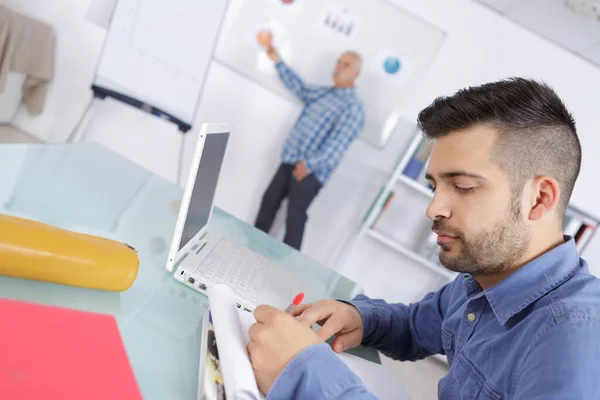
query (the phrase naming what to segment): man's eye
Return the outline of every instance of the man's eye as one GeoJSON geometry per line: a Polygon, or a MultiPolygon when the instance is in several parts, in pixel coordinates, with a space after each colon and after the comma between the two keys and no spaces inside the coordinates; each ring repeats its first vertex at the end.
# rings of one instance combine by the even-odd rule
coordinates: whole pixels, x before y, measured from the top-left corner
{"type": "Polygon", "coordinates": [[[475,189],[472,187],[467,187],[455,186],[456,191],[460,193],[468,193],[473,191],[475,189]]]}

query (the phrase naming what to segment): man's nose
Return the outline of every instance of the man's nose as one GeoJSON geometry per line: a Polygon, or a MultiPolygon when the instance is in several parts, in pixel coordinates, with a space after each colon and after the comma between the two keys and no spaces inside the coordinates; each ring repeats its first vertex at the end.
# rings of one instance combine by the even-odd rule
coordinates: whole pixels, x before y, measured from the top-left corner
{"type": "Polygon", "coordinates": [[[449,204],[440,191],[435,191],[434,196],[426,210],[426,215],[429,219],[434,220],[440,218],[444,218],[448,219],[451,215],[451,209],[449,204]]]}

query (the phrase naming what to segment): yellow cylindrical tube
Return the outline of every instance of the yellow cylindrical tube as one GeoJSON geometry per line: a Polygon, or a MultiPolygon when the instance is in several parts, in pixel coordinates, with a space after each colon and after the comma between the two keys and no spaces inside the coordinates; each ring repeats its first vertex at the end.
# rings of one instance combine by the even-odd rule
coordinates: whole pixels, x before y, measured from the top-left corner
{"type": "Polygon", "coordinates": [[[127,290],[133,283],[137,276],[139,268],[139,260],[136,251],[128,245],[108,239],[61,229],[50,225],[17,217],[0,214],[0,275],[55,283],[80,287],[119,292],[127,290]]]}

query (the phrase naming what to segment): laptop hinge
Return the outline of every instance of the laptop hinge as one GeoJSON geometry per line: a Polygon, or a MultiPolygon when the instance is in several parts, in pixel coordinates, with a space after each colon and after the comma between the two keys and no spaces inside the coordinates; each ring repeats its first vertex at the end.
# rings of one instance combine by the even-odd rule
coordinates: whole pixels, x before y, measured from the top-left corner
{"type": "Polygon", "coordinates": [[[198,248],[196,251],[196,254],[199,254],[202,249],[206,246],[207,242],[203,240],[200,240],[198,248]]]}

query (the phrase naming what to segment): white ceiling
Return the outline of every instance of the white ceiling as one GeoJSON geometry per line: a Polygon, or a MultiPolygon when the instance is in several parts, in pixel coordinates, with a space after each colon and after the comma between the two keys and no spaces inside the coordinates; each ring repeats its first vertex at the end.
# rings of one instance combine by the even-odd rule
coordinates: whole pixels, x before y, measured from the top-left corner
{"type": "MultiPolygon", "coordinates": [[[[573,12],[567,5],[567,0],[475,0],[522,26],[540,35],[574,53],[600,66],[600,21],[590,17],[573,12]]],[[[600,8],[600,0],[595,0],[598,5],[600,8]]],[[[588,0],[592,4],[594,0],[588,0]]]]}

